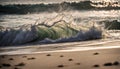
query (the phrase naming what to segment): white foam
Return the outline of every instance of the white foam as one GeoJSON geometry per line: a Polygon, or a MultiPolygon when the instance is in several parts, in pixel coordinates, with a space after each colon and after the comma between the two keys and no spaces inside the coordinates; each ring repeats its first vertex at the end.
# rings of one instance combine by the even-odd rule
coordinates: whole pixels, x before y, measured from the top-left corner
{"type": "MultiPolygon", "coordinates": [[[[47,53],[60,52],[68,52],[79,51],[83,51],[94,50],[107,49],[113,49],[120,48],[120,46],[98,46],[96,45],[103,44],[113,42],[115,42],[120,41],[120,40],[112,40],[114,41],[109,41],[101,42],[97,41],[94,43],[87,44],[81,45],[79,44],[72,47],[66,47],[68,46],[64,47],[67,49],[62,50],[64,49],[56,50],[47,50],[49,51],[43,50],[45,51],[38,50],[38,47],[28,48],[29,46],[25,48],[24,46],[22,50],[22,46],[21,49],[17,48],[19,49],[16,48],[17,49],[13,51],[11,50],[12,51],[0,52],[0,55],[10,55],[23,54],[32,54],[43,53],[47,53]],[[95,45],[97,46],[92,46],[95,45]]],[[[48,45],[48,47],[50,46],[54,46],[52,45],[48,45]]],[[[61,46],[64,44],[66,43],[63,43],[61,46]]],[[[11,47],[11,48],[15,48],[14,47],[11,47]]],[[[70,45],[68,44],[66,44],[66,45],[70,45]]],[[[6,49],[7,49],[7,48],[3,48],[6,49]]],[[[10,46],[9,48],[10,50],[10,46]]],[[[59,44],[58,45],[59,47],[59,44]]]]}
{"type": "Polygon", "coordinates": [[[53,53],[53,52],[74,52],[74,51],[89,51],[89,50],[100,50],[100,49],[116,49],[116,48],[120,48],[120,46],[104,46],[104,47],[101,47],[99,46],[99,47],[74,47],[74,48],[73,47],[65,50],[55,50],[55,51],[37,51],[37,52],[31,52],[34,51],[34,49],[32,50],[31,49],[26,49],[26,50],[24,49],[24,50],[17,50],[18,51],[2,52],[2,53],[0,53],[0,55],[17,55],[17,54],[37,54],[37,53],[53,53]],[[25,50],[25,51],[24,50],[25,50]]]}

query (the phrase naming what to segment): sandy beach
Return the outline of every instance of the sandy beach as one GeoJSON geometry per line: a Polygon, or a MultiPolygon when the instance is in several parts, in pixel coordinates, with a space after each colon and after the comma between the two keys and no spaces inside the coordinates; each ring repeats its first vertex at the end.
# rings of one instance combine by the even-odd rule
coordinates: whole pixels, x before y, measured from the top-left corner
{"type": "MultiPolygon", "coordinates": [[[[107,49],[88,50],[82,51],[76,50],[78,51],[70,51],[64,52],[66,51],[52,52],[35,53],[33,54],[19,54],[5,55],[1,55],[0,58],[0,69],[119,69],[120,67],[120,57],[119,53],[120,48],[107,48],[109,49],[105,48],[107,49]]],[[[104,46],[108,45],[108,46],[113,44],[114,45],[119,46],[120,41],[115,41],[117,42],[112,42],[106,43],[102,46],[106,45],[104,46]]],[[[100,46],[99,44],[98,46],[100,46]]],[[[82,46],[81,48],[83,48],[82,46]]],[[[49,50],[49,47],[48,48],[49,50]]]]}
{"type": "Polygon", "coordinates": [[[0,69],[120,69],[120,0],[0,0],[0,69]]]}

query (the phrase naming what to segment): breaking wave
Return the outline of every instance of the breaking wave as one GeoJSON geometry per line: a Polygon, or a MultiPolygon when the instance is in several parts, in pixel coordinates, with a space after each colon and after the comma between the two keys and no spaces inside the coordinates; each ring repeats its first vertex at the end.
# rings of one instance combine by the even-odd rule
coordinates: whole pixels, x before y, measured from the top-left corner
{"type": "Polygon", "coordinates": [[[0,13],[3,14],[1,13],[10,14],[24,14],[33,13],[48,12],[59,12],[63,11],[78,10],[76,11],[83,10],[118,10],[120,9],[120,5],[119,2],[103,2],[105,1],[99,2],[85,1],[82,1],[78,2],[64,2],[60,3],[46,4],[43,3],[39,4],[14,4],[0,5],[0,13]]]}
{"type": "Polygon", "coordinates": [[[93,23],[89,25],[87,24],[88,25],[83,25],[72,22],[69,22],[65,20],[65,16],[62,14],[63,15],[56,16],[56,17],[45,21],[40,23],[37,23],[37,22],[33,25],[25,25],[18,27],[14,28],[10,28],[0,27],[0,46],[5,46],[16,45],[29,44],[33,43],[34,44],[40,44],[53,43],[66,42],[83,41],[88,40],[99,39],[103,37],[103,32],[101,26],[96,24],[97,23],[93,23]]]}

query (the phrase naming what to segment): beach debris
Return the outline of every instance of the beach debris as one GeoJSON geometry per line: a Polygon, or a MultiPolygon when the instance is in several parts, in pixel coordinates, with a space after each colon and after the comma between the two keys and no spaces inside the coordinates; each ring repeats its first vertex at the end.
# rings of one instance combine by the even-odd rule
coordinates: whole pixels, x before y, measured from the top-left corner
{"type": "Polygon", "coordinates": [[[116,61],[112,64],[115,65],[116,65],[116,66],[120,64],[118,61],[116,61]]]}
{"type": "Polygon", "coordinates": [[[3,63],[2,66],[6,67],[10,67],[12,65],[5,63],[3,63]]]}
{"type": "Polygon", "coordinates": [[[68,59],[68,61],[73,61],[73,59],[68,59]]]}
{"type": "Polygon", "coordinates": [[[47,54],[46,56],[51,56],[51,54],[47,54]]]}
{"type": "Polygon", "coordinates": [[[108,62],[110,63],[105,63],[104,66],[112,66],[112,63],[108,62]]]}
{"type": "Polygon", "coordinates": [[[14,66],[25,66],[25,63],[22,62],[16,65],[14,66]]]}
{"type": "Polygon", "coordinates": [[[96,64],[97,65],[92,66],[95,67],[100,67],[100,66],[96,64]]]}
{"type": "Polygon", "coordinates": [[[56,67],[64,67],[64,65],[59,65],[56,67]]]}
{"type": "Polygon", "coordinates": [[[65,57],[62,55],[60,55],[60,57],[65,57]]]}
{"type": "Polygon", "coordinates": [[[95,52],[97,53],[94,53],[94,55],[98,55],[100,53],[95,52]]]}
{"type": "Polygon", "coordinates": [[[33,57],[32,57],[27,59],[30,60],[37,59],[33,57]]]}

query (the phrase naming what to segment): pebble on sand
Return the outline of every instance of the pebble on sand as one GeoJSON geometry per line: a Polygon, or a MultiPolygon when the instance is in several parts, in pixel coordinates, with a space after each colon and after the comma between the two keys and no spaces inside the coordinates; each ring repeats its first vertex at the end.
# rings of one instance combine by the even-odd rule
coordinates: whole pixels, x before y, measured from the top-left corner
{"type": "Polygon", "coordinates": [[[100,67],[100,66],[96,64],[97,65],[92,66],[95,67],[100,67]]]}
{"type": "Polygon", "coordinates": [[[94,55],[98,55],[100,53],[95,52],[97,53],[94,53],[94,55]]]}
{"type": "Polygon", "coordinates": [[[68,61],[73,61],[73,59],[68,59],[68,61]]]}
{"type": "Polygon", "coordinates": [[[120,63],[117,61],[116,61],[112,64],[115,65],[119,65],[120,63]]]}
{"type": "Polygon", "coordinates": [[[104,66],[112,66],[112,63],[105,63],[104,66]]]}
{"type": "Polygon", "coordinates": [[[76,65],[80,65],[80,63],[75,63],[76,65]]]}
{"type": "Polygon", "coordinates": [[[17,67],[16,67],[13,69],[21,69],[17,67]]]}
{"type": "Polygon", "coordinates": [[[51,54],[47,54],[46,56],[51,56],[51,54]]]}
{"type": "Polygon", "coordinates": [[[14,66],[25,66],[25,63],[22,62],[16,65],[14,66]]]}
{"type": "Polygon", "coordinates": [[[12,65],[8,64],[4,63],[4,64],[1,65],[5,67],[10,67],[12,65]]]}
{"type": "Polygon", "coordinates": [[[59,65],[56,67],[64,67],[64,65],[59,65]]]}
{"type": "Polygon", "coordinates": [[[60,57],[65,57],[62,55],[60,55],[60,57]]]}
{"type": "Polygon", "coordinates": [[[36,58],[32,57],[30,58],[28,58],[28,60],[32,60],[36,58]]]}
{"type": "Polygon", "coordinates": [[[15,60],[12,58],[8,59],[11,60],[15,60]]]}

